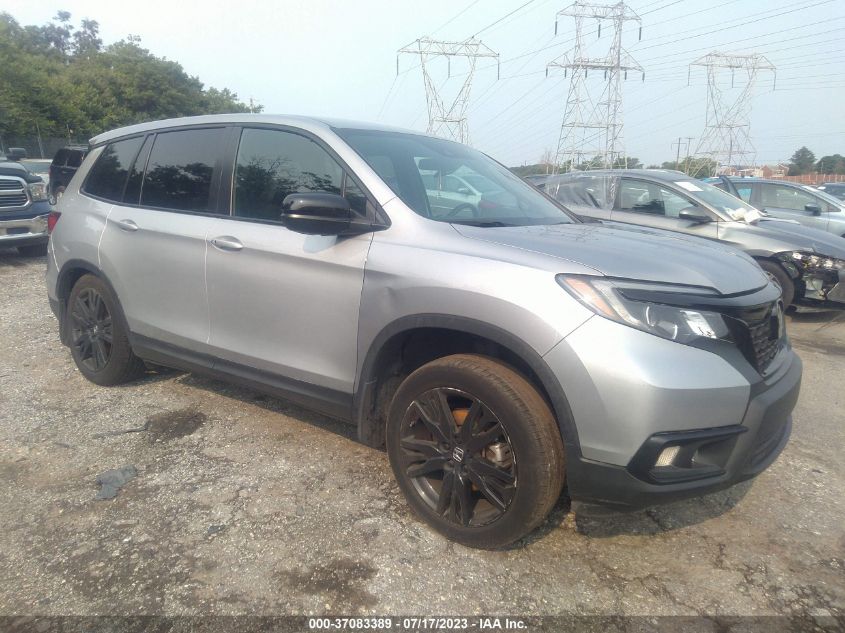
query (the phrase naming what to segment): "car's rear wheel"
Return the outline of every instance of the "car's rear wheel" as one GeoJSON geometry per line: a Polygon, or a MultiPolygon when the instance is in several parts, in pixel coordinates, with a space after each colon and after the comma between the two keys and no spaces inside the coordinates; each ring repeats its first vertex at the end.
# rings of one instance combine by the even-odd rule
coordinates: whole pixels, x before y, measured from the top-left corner
{"type": "Polygon", "coordinates": [[[401,488],[413,510],[432,526],[449,538],[472,547],[493,548],[507,545],[525,536],[543,521],[559,497],[564,479],[564,449],[555,419],[543,398],[527,380],[510,368],[495,360],[475,355],[454,355],[430,362],[409,375],[396,391],[388,414],[387,446],[392,468],[401,488]]]}
{"type": "Polygon", "coordinates": [[[26,257],[34,257],[43,256],[47,254],[47,243],[42,243],[44,244],[40,244],[21,246],[17,247],[19,254],[26,257]]]}
{"type": "Polygon", "coordinates": [[[793,303],[795,292],[795,287],[794,283],[781,265],[775,262],[767,260],[758,260],[759,266],[780,286],[782,293],[782,297],[784,309],[790,307],[793,303]]]}
{"type": "Polygon", "coordinates": [[[72,356],[80,372],[89,380],[100,385],[116,385],[132,380],[140,376],[145,370],[144,364],[132,351],[128,337],[128,329],[121,309],[114,294],[105,282],[94,275],[86,274],[77,281],[72,290],[68,300],[65,326],[68,330],[72,356]]]}

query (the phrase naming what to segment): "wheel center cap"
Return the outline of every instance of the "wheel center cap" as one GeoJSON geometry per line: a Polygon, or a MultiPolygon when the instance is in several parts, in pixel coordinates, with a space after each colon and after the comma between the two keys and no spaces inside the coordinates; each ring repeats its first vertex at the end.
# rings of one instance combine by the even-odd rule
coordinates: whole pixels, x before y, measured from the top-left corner
{"type": "Polygon", "coordinates": [[[454,447],[452,454],[452,459],[455,463],[459,463],[459,464],[463,462],[465,453],[463,448],[459,447],[454,447]]]}

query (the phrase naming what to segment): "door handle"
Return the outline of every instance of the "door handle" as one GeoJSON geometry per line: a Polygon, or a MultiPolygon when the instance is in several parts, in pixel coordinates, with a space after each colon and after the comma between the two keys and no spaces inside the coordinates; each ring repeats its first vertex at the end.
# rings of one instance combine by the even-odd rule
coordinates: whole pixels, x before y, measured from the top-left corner
{"type": "Polygon", "coordinates": [[[117,226],[122,230],[129,232],[134,232],[139,229],[138,225],[131,219],[124,219],[122,220],[116,221],[117,226]]]}
{"type": "Polygon", "coordinates": [[[237,252],[243,249],[243,245],[237,238],[230,236],[220,236],[212,239],[211,240],[212,245],[220,250],[237,252]]]}

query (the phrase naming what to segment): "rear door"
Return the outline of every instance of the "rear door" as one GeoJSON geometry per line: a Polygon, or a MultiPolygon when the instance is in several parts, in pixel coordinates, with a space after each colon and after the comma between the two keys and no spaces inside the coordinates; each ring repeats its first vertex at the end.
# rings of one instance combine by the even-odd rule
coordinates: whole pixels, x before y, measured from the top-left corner
{"type": "MultiPolygon", "coordinates": [[[[714,239],[718,237],[716,218],[709,212],[691,198],[665,185],[650,181],[622,177],[611,214],[611,220],[690,234],[714,239]],[[713,217],[714,221],[707,223],[696,223],[679,217],[680,211],[691,208],[697,213],[713,217]]],[[[688,187],[696,187],[691,183],[688,187]]]]}
{"type": "MultiPolygon", "coordinates": [[[[109,214],[100,249],[102,266],[116,288],[133,334],[196,352],[207,351],[209,324],[204,268],[207,234],[216,212],[217,194],[227,129],[222,127],[165,131],[147,137],[127,178],[122,196],[115,190],[112,197],[122,201],[115,204],[109,214]]],[[[91,176],[85,187],[91,188],[91,176]]]]}
{"type": "Polygon", "coordinates": [[[367,253],[373,234],[350,237],[307,235],[293,232],[281,224],[282,201],[289,193],[322,192],[344,195],[358,213],[364,215],[376,212],[355,180],[321,142],[295,129],[246,128],[241,133],[233,168],[225,181],[231,182],[232,218],[215,219],[207,244],[207,284],[211,320],[210,343],[214,355],[237,366],[233,369],[282,386],[294,400],[298,394],[319,395],[318,399],[347,403],[353,388],[357,350],[358,315],[367,253]]]}
{"type": "Polygon", "coordinates": [[[757,198],[756,207],[775,217],[799,221],[803,225],[827,231],[829,221],[828,204],[815,196],[810,192],[802,188],[785,184],[767,183],[755,183],[754,187],[757,198]],[[821,214],[808,209],[808,206],[820,208],[821,214]]]}

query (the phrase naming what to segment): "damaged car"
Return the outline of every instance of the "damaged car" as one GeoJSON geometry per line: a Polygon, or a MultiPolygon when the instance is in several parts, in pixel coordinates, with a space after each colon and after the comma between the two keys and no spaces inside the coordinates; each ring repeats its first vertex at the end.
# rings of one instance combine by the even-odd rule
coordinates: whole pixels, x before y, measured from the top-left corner
{"type": "Polygon", "coordinates": [[[535,185],[583,218],[673,231],[730,244],[748,253],[782,288],[784,305],[845,309],[845,239],[827,232],[803,226],[795,221],[771,217],[742,200],[714,186],[672,170],[598,170],[552,175],[535,185]]]}

